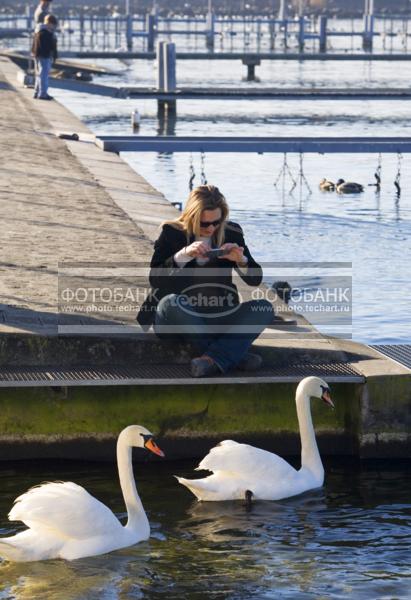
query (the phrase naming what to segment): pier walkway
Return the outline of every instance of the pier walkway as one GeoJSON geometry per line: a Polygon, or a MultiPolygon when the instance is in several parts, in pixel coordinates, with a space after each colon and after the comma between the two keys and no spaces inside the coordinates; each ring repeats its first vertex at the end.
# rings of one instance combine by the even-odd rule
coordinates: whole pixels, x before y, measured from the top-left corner
{"type": "Polygon", "coordinates": [[[175,210],[164,197],[115,155],[105,155],[91,143],[81,145],[59,140],[54,133],[60,128],[73,129],[85,134],[91,133],[62,106],[56,102],[37,102],[31,99],[32,90],[21,89],[17,92],[11,85],[16,82],[15,67],[6,59],[0,59],[0,129],[2,149],[2,159],[0,167],[0,196],[2,208],[0,328],[4,331],[8,329],[47,331],[54,328],[57,308],[57,295],[58,263],[62,260],[74,262],[148,262],[152,252],[152,244],[147,235],[136,223],[137,215],[151,223],[154,236],[161,221],[175,214],[175,210]],[[127,203],[131,196],[138,199],[138,205],[134,207],[136,219],[132,219],[117,203],[127,203]],[[154,216],[161,205],[161,217],[154,216]]]}

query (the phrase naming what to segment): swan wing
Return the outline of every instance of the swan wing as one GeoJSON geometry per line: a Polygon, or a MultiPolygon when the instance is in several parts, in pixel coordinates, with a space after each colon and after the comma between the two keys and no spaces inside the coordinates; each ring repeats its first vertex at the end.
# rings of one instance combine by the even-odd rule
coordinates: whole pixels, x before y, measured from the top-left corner
{"type": "Polygon", "coordinates": [[[9,519],[13,521],[17,520],[22,522],[32,529],[52,532],[63,537],[81,539],[103,535],[110,535],[122,528],[121,524],[109,508],[95,498],[82,487],[72,482],[46,483],[32,488],[17,498],[9,514],[9,519]]]}
{"type": "Polygon", "coordinates": [[[213,448],[209,452],[200,463],[196,470],[208,470],[215,473],[220,472],[224,472],[232,476],[239,475],[243,478],[249,478],[253,481],[266,477],[275,478],[282,478],[296,472],[294,468],[287,462],[277,455],[255,447],[230,440],[225,440],[213,448]]]}

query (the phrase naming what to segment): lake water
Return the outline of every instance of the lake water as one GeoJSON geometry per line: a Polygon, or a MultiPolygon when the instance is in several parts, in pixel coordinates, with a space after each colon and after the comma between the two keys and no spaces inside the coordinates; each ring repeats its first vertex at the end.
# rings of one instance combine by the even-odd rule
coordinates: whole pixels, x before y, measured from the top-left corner
{"type": "MultiPolygon", "coordinates": [[[[191,599],[317,599],[339,598],[404,600],[410,596],[410,469],[405,463],[359,463],[327,460],[325,488],[291,499],[274,503],[256,502],[249,513],[241,503],[197,503],[186,489],[178,485],[172,475],[193,476],[194,463],[144,463],[136,465],[138,487],[152,526],[150,541],[107,555],[70,562],[54,561],[23,564],[0,563],[0,600],[122,600],[146,598],[191,599]]],[[[410,159],[406,155],[401,162],[401,197],[397,197],[393,183],[398,169],[398,157],[382,156],[382,193],[367,186],[363,195],[343,197],[319,193],[318,184],[322,177],[357,180],[365,185],[374,181],[377,155],[305,155],[303,168],[310,189],[298,186],[290,195],[291,182],[273,187],[284,158],[277,155],[232,154],[206,154],[202,165],[199,155],[133,154],[123,157],[172,201],[184,201],[188,193],[189,168],[192,159],[196,175],[195,184],[201,183],[201,173],[224,192],[232,209],[232,218],[242,223],[250,249],[259,261],[347,261],[353,263],[353,338],[365,342],[410,342],[411,334],[409,325],[411,208],[410,203],[410,159]]],[[[177,135],[314,136],[409,135],[410,102],[282,101],[184,101],[178,105],[178,120],[168,128],[177,135]]],[[[0,535],[11,535],[21,529],[21,524],[7,522],[7,514],[15,497],[39,482],[59,479],[75,481],[108,505],[121,520],[126,516],[114,466],[82,463],[32,463],[0,464],[0,535]]],[[[261,86],[409,87],[411,67],[408,63],[323,63],[264,62],[257,70],[261,86]]],[[[137,108],[142,116],[141,135],[159,135],[156,102],[117,100],[55,90],[54,94],[99,134],[130,134],[130,112],[137,108]]],[[[184,62],[178,65],[178,84],[244,86],[244,67],[238,62],[184,62]]],[[[114,85],[153,85],[155,74],[151,62],[122,63],[111,60],[107,66],[124,69],[121,78],[103,77],[98,82],[114,85]]],[[[299,173],[299,155],[287,157],[295,179],[299,173]]],[[[322,277],[303,280],[308,288],[322,285],[322,277]]]]}
{"type": "MultiPolygon", "coordinates": [[[[226,196],[231,208],[231,217],[243,224],[248,244],[256,258],[262,262],[341,261],[352,263],[353,309],[352,335],[354,340],[370,343],[409,343],[411,339],[409,300],[411,292],[411,205],[409,192],[411,164],[408,156],[383,155],[382,160],[382,186],[380,194],[367,184],[375,182],[374,176],[378,163],[378,155],[307,155],[303,157],[303,171],[309,187],[300,184],[289,194],[292,183],[290,178],[273,186],[283,165],[283,156],[272,154],[209,153],[202,158],[198,154],[130,153],[122,156],[170,200],[184,202],[187,196],[191,162],[196,176],[193,185],[199,185],[203,179],[218,186],[226,196]],[[357,181],[365,185],[364,194],[347,196],[320,193],[318,185],[322,177],[357,181]],[[400,166],[402,194],[398,197],[393,184],[400,166]]],[[[410,102],[404,101],[217,101],[183,101],[178,104],[178,119],[169,125],[169,133],[177,135],[254,136],[406,136],[410,134],[410,102]]],[[[261,83],[250,85],[288,87],[310,86],[341,87],[408,87],[411,76],[411,63],[369,62],[265,62],[256,69],[261,83]]],[[[165,133],[158,123],[156,102],[109,99],[55,90],[55,95],[81,118],[98,134],[131,134],[130,116],[133,109],[138,109],[142,117],[140,133],[145,136],[165,133]]],[[[246,68],[238,61],[179,61],[177,74],[178,84],[197,86],[217,85],[246,87],[250,84],[241,80],[246,68]]],[[[121,77],[104,76],[98,81],[113,85],[154,85],[155,75],[152,62],[139,60],[126,65],[117,61],[105,61],[106,66],[123,70],[121,77]]],[[[294,179],[300,180],[300,156],[290,154],[287,158],[294,179]]],[[[312,289],[325,283],[325,273],[316,278],[306,277],[301,285],[312,289]]],[[[296,282],[303,272],[295,271],[296,282]]]]}
{"type": "MultiPolygon", "coordinates": [[[[156,462],[135,465],[138,488],[152,527],[151,540],[110,554],[68,562],[57,560],[22,564],[0,563],[0,600],[122,600],[146,598],[165,598],[179,600],[184,598],[245,600],[251,597],[262,599],[312,599],[339,598],[404,600],[409,597],[411,576],[409,543],[411,507],[409,500],[411,474],[404,464],[394,462],[359,465],[355,463],[325,462],[326,480],[324,488],[295,498],[278,502],[257,502],[248,513],[242,503],[198,503],[173,477],[173,473],[193,477],[193,463],[162,463],[156,462]]],[[[0,535],[14,534],[21,524],[7,522],[6,516],[15,497],[34,484],[57,479],[75,481],[110,507],[121,520],[124,516],[124,506],[114,466],[82,463],[0,464],[0,535]]]]}

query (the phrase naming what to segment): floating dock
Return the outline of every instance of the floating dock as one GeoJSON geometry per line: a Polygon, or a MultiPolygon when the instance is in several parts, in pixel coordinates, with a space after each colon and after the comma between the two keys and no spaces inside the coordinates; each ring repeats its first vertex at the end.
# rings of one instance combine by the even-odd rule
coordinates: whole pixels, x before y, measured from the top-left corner
{"type": "Polygon", "coordinates": [[[109,152],[234,152],[279,153],[411,153],[411,137],[405,137],[278,137],[227,137],[157,136],[96,136],[96,144],[102,149],[109,152]]]}
{"type": "MultiPolygon", "coordinates": [[[[262,61],[390,61],[400,61],[402,62],[411,60],[411,53],[370,53],[366,52],[352,53],[340,53],[336,52],[328,53],[286,52],[208,52],[186,51],[177,51],[176,56],[178,60],[210,60],[214,61],[229,60],[227,61],[240,60],[245,64],[250,63],[258,64],[262,61]]],[[[130,59],[137,59],[152,60],[156,58],[156,52],[138,51],[99,51],[92,50],[88,51],[62,51],[60,54],[61,58],[102,59],[117,59],[121,60],[130,59]]]]}
{"type": "MultiPolygon", "coordinates": [[[[67,62],[60,57],[54,64],[53,68],[59,70],[67,76],[72,76],[79,72],[80,72],[92,75],[118,75],[118,72],[100,66],[81,63],[77,63],[73,61],[67,62]]],[[[22,69],[27,70],[33,65],[33,58],[25,53],[17,52],[10,50],[0,50],[0,57],[2,56],[8,58],[13,61],[16,65],[22,69]]]]}
{"type": "Polygon", "coordinates": [[[162,101],[199,100],[225,100],[229,101],[242,100],[317,100],[321,101],[336,100],[354,101],[369,100],[411,100],[411,90],[407,88],[340,88],[274,88],[260,87],[256,88],[244,87],[239,88],[229,87],[208,87],[204,88],[180,87],[172,91],[167,91],[151,87],[121,86],[117,87],[86,82],[73,79],[64,79],[54,77],[50,78],[50,86],[56,89],[63,89],[96,95],[118,98],[131,98],[139,100],[146,100],[150,99],[162,101]]]}

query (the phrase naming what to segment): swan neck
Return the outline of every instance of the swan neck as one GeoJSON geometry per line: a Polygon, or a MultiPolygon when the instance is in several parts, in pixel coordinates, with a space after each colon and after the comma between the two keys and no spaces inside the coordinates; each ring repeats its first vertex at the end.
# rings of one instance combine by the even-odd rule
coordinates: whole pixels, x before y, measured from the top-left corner
{"type": "Polygon", "coordinates": [[[308,469],[318,476],[323,476],[324,471],[317,444],[311,413],[310,396],[302,390],[297,391],[296,401],[297,413],[300,432],[301,444],[301,466],[308,469]]]}
{"type": "Polygon", "coordinates": [[[139,496],[136,487],[132,463],[132,447],[120,436],[117,443],[117,460],[120,484],[128,515],[127,523],[125,527],[132,530],[138,529],[140,531],[143,529],[149,531],[149,523],[139,496]]]}

